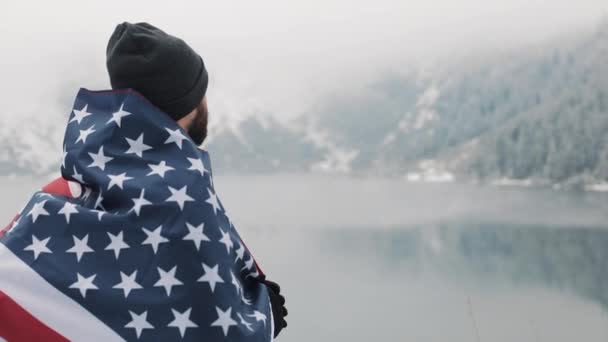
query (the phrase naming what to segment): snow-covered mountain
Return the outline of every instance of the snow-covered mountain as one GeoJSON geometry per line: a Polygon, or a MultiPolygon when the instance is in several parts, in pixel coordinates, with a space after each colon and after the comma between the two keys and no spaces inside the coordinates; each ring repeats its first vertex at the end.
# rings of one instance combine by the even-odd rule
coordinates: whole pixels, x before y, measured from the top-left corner
{"type": "MultiPolygon", "coordinates": [[[[205,147],[211,152],[215,168],[227,173],[308,172],[399,176],[411,180],[451,181],[455,178],[528,181],[543,179],[552,184],[568,184],[582,179],[586,182],[608,180],[608,140],[604,134],[608,129],[608,73],[605,62],[608,55],[608,23],[604,23],[595,32],[549,43],[536,47],[416,70],[409,73],[385,75],[362,89],[354,90],[345,85],[342,93],[331,94],[301,115],[288,120],[277,120],[281,113],[247,114],[235,120],[214,113],[205,147]]],[[[61,141],[67,115],[58,120],[24,120],[0,116],[0,174],[21,173],[46,174],[58,169],[61,151],[61,141]]]]}

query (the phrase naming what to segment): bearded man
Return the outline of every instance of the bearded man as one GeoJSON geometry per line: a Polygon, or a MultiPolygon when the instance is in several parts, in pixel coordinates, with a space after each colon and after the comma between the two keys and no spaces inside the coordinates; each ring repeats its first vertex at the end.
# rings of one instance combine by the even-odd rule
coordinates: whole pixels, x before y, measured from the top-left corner
{"type": "Polygon", "coordinates": [[[207,99],[208,74],[202,58],[182,40],[146,23],[133,24],[126,22],[117,26],[107,44],[107,65],[112,91],[79,90],[65,132],[60,177],[32,196],[23,209],[0,235],[0,338],[10,342],[31,341],[272,341],[286,325],[285,301],[278,284],[268,281],[235,229],[215,191],[209,154],[199,147],[206,139],[208,118],[207,99]]]}

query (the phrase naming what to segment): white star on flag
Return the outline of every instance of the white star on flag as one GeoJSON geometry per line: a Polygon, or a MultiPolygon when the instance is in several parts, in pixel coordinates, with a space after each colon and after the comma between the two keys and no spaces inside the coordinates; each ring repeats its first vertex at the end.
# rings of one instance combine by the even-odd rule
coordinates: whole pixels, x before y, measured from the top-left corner
{"type": "Polygon", "coordinates": [[[205,167],[201,159],[197,158],[187,158],[191,165],[188,169],[189,170],[193,170],[198,171],[203,177],[204,175],[204,173],[209,171],[205,168],[205,167]]]}
{"type": "Polygon", "coordinates": [[[188,195],[187,194],[187,186],[182,187],[180,190],[178,190],[169,186],[168,187],[168,188],[172,195],[168,198],[167,198],[166,202],[175,202],[179,204],[180,210],[184,210],[183,209],[185,202],[194,201],[194,199],[188,195]]]}
{"type": "Polygon", "coordinates": [[[32,244],[29,245],[24,248],[24,251],[32,251],[34,254],[34,261],[38,258],[40,254],[45,253],[52,253],[52,252],[47,246],[48,242],[52,238],[50,237],[45,238],[47,239],[39,240],[36,236],[32,235],[32,244]]]}
{"type": "Polygon", "coordinates": [[[88,104],[85,104],[85,105],[81,110],[73,109],[74,116],[73,117],[69,122],[70,123],[76,121],[80,126],[81,121],[86,117],[91,115],[93,113],[87,112],[88,106],[88,104]]]}
{"type": "Polygon", "coordinates": [[[216,311],[218,316],[218,319],[212,323],[211,324],[212,327],[217,326],[217,327],[221,327],[225,336],[227,336],[230,327],[238,325],[236,321],[234,321],[231,317],[232,308],[230,306],[226,311],[222,311],[219,307],[216,307],[216,311]]]}
{"type": "Polygon", "coordinates": [[[51,215],[49,213],[44,207],[45,203],[49,200],[44,200],[42,201],[34,204],[33,208],[31,210],[27,215],[28,216],[32,216],[32,219],[34,223],[35,223],[39,216],[47,216],[51,215]]]}
{"type": "Polygon", "coordinates": [[[219,265],[215,265],[213,268],[209,266],[202,262],[202,266],[204,271],[203,277],[202,275],[198,280],[198,282],[207,282],[209,285],[212,293],[214,292],[215,286],[218,283],[224,283],[224,281],[219,275],[219,265]]]}
{"type": "Polygon", "coordinates": [[[226,246],[227,253],[230,254],[231,248],[233,247],[233,243],[230,237],[230,234],[226,232],[224,232],[220,227],[220,231],[222,235],[222,238],[218,241],[222,243],[226,246]]]}
{"type": "Polygon", "coordinates": [[[236,242],[238,243],[239,247],[236,251],[236,255],[235,262],[236,262],[239,260],[243,260],[245,252],[246,251],[243,245],[240,241],[236,242]]]}
{"type": "Polygon", "coordinates": [[[79,239],[75,236],[73,236],[74,246],[67,250],[65,251],[68,253],[75,253],[77,258],[78,263],[83,255],[83,254],[93,252],[95,251],[89,246],[88,245],[88,234],[83,237],[83,239],[79,239]]]}
{"type": "Polygon", "coordinates": [[[175,130],[172,130],[168,128],[164,128],[169,134],[169,136],[165,142],[165,144],[175,143],[179,148],[180,149],[182,149],[182,142],[187,139],[180,130],[179,128],[175,130]]]}
{"type": "Polygon", "coordinates": [[[245,261],[245,265],[241,270],[241,271],[254,269],[246,276],[256,278],[260,275],[259,274],[256,268],[254,268],[254,261],[253,257],[250,256],[249,260],[245,261]]]}
{"type": "Polygon", "coordinates": [[[67,155],[68,153],[66,151],[66,147],[64,144],[62,152],[62,160],[61,167],[64,168],[65,168],[65,164],[67,155]]]}
{"type": "Polygon", "coordinates": [[[135,289],[142,289],[143,287],[139,284],[136,281],[137,270],[133,271],[130,276],[125,273],[121,272],[120,271],[121,281],[121,282],[111,288],[118,289],[123,289],[125,298],[127,298],[131,291],[135,289]]]}
{"type": "Polygon", "coordinates": [[[123,232],[122,231],[115,235],[111,234],[113,233],[107,232],[107,234],[111,241],[109,245],[104,249],[107,250],[113,250],[114,252],[115,258],[118,259],[120,254],[121,250],[129,248],[129,245],[124,242],[123,236],[123,232]]]}
{"type": "Polygon", "coordinates": [[[239,318],[240,323],[248,329],[248,330],[253,331],[255,331],[250,327],[253,325],[245,320],[240,313],[237,313],[237,317],[239,318]]]}
{"type": "Polygon", "coordinates": [[[167,165],[166,161],[162,160],[158,165],[152,164],[148,164],[148,167],[152,170],[151,172],[147,174],[147,176],[158,175],[162,178],[166,177],[165,176],[165,173],[172,170],[176,169],[172,167],[167,165]]]}
{"type": "Polygon", "coordinates": [[[254,310],[254,314],[250,315],[246,315],[249,317],[252,317],[256,319],[256,323],[257,322],[263,321],[264,325],[266,325],[267,316],[261,312],[256,310],[254,310]]]}
{"type": "Polygon", "coordinates": [[[139,198],[133,198],[132,200],[134,203],[134,207],[129,211],[134,211],[138,217],[139,215],[142,207],[147,205],[151,205],[152,203],[144,198],[145,193],[145,189],[142,189],[140,193],[140,194],[139,198]]]}
{"type": "Polygon", "coordinates": [[[96,209],[104,209],[102,205],[103,199],[104,199],[102,195],[101,188],[100,191],[94,205],[95,210],[96,209]]]}
{"type": "Polygon", "coordinates": [[[154,287],[164,287],[168,297],[170,296],[173,286],[182,285],[184,284],[175,277],[177,266],[175,266],[169,271],[165,271],[158,266],[157,269],[159,273],[160,279],[155,283],[154,287]]]}
{"type": "Polygon", "coordinates": [[[89,290],[98,289],[98,288],[93,282],[96,276],[96,273],[91,276],[87,278],[86,278],[79,274],[81,273],[77,273],[77,281],[71,285],[70,284],[69,288],[74,289],[78,289],[80,292],[83,298],[86,298],[86,292],[89,290]]]}
{"type": "Polygon", "coordinates": [[[187,310],[181,313],[174,309],[171,310],[174,316],[174,320],[168,324],[168,327],[174,327],[178,328],[181,336],[183,338],[185,334],[186,328],[194,328],[199,326],[191,321],[190,318],[191,308],[188,308],[187,310]]]}
{"type": "Polygon", "coordinates": [[[20,222],[22,217],[23,216],[19,216],[12,224],[11,228],[5,232],[7,233],[5,234],[8,234],[12,232],[20,222]]]}
{"type": "Polygon", "coordinates": [[[94,128],[93,130],[94,125],[85,130],[79,130],[79,136],[75,142],[76,143],[80,142],[81,141],[84,143],[86,143],[86,139],[87,139],[89,135],[95,132],[94,128]]]}
{"type": "Polygon", "coordinates": [[[124,104],[123,102],[117,112],[112,113],[112,117],[106,124],[106,125],[111,123],[114,122],[119,126],[117,127],[121,127],[121,119],[127,116],[132,114],[131,113],[123,110],[124,104]]]}
{"type": "Polygon", "coordinates": [[[92,210],[92,211],[97,213],[98,220],[100,223],[104,214],[105,216],[105,212],[104,211],[95,209],[96,210],[92,210]]]}
{"type": "Polygon", "coordinates": [[[107,175],[110,179],[107,190],[110,190],[113,186],[117,186],[121,189],[125,189],[123,187],[125,181],[133,179],[133,177],[130,177],[126,176],[126,172],[118,175],[111,175],[109,174],[107,175]]]}
{"type": "Polygon", "coordinates": [[[125,324],[125,328],[131,328],[135,329],[137,338],[141,336],[142,331],[145,329],[154,329],[154,328],[147,320],[147,311],[145,311],[141,314],[139,315],[132,311],[128,311],[131,316],[132,320],[126,326],[125,324]]]}
{"type": "Polygon", "coordinates": [[[110,161],[114,159],[113,157],[109,157],[105,156],[103,151],[103,147],[102,145],[97,153],[88,153],[90,157],[91,157],[93,161],[88,167],[97,167],[101,169],[101,170],[105,170],[106,164],[110,161]]]}
{"type": "Polygon", "coordinates": [[[77,205],[74,204],[69,202],[66,202],[62,208],[58,212],[58,214],[64,214],[66,219],[66,221],[69,225],[71,215],[73,214],[77,214],[78,210],[76,209],[77,205]]]}
{"type": "Polygon", "coordinates": [[[239,281],[231,270],[230,272],[231,276],[231,284],[235,286],[236,292],[238,296],[242,291],[242,286],[239,281]]]}
{"type": "Polygon", "coordinates": [[[143,152],[152,149],[152,147],[147,145],[143,143],[144,135],[144,133],[141,133],[139,137],[135,140],[129,139],[130,138],[125,138],[130,147],[129,148],[125,153],[128,154],[134,154],[141,158],[143,157],[143,152]]]}
{"type": "Polygon", "coordinates": [[[74,165],[73,169],[73,173],[72,178],[82,184],[85,183],[82,177],[82,174],[79,174],[74,165]]]}
{"type": "Polygon", "coordinates": [[[184,235],[183,240],[188,240],[193,242],[197,250],[197,252],[200,248],[200,246],[202,241],[210,241],[210,240],[204,233],[204,223],[199,224],[201,225],[195,226],[189,223],[186,223],[187,229],[188,228],[189,232],[185,237],[184,235]]]}
{"type": "Polygon", "coordinates": [[[142,229],[147,236],[147,237],[142,243],[142,245],[149,244],[152,248],[155,255],[157,253],[158,247],[161,243],[165,243],[169,241],[168,239],[162,236],[161,237],[162,229],[162,225],[152,231],[142,227],[142,229]]]}
{"type": "Polygon", "coordinates": [[[220,210],[220,206],[216,195],[217,194],[213,193],[211,189],[207,188],[209,196],[209,197],[206,201],[206,203],[209,203],[213,208],[214,214],[217,215],[217,211],[220,210]]]}

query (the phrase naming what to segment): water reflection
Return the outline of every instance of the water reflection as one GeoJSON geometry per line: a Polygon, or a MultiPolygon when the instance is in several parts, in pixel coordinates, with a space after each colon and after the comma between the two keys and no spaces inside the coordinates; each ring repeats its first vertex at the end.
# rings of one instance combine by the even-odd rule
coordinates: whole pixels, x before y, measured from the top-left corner
{"type": "Polygon", "coordinates": [[[556,228],[551,226],[460,223],[443,224],[394,227],[390,229],[323,229],[302,231],[256,230],[252,241],[267,270],[282,282],[290,300],[292,325],[285,335],[285,341],[366,341],[377,340],[404,341],[553,341],[608,341],[607,269],[605,262],[608,258],[608,230],[590,227],[556,228]]]}
{"type": "Polygon", "coordinates": [[[409,226],[403,229],[385,230],[332,231],[326,234],[330,237],[323,240],[327,250],[333,249],[335,253],[353,254],[361,257],[360,251],[367,251],[366,257],[374,258],[386,271],[397,270],[412,273],[436,272],[444,277],[479,280],[513,286],[535,286],[570,292],[599,304],[608,312],[608,229],[598,227],[587,227],[557,228],[550,226],[460,223],[456,224],[440,224],[429,226],[409,226]]]}

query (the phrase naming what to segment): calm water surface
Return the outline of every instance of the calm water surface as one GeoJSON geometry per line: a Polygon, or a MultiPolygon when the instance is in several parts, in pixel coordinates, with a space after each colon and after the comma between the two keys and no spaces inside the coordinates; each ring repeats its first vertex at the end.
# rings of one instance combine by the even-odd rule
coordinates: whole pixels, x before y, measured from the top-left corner
{"type": "MultiPolygon", "coordinates": [[[[608,341],[608,197],[601,194],[572,193],[543,190],[480,187],[467,185],[413,185],[394,180],[363,180],[293,175],[276,176],[216,177],[217,190],[237,227],[267,274],[281,284],[288,298],[289,328],[278,341],[483,341],[552,341],[608,341]]],[[[19,178],[1,179],[0,218],[6,222],[43,181],[19,178]]]]}

